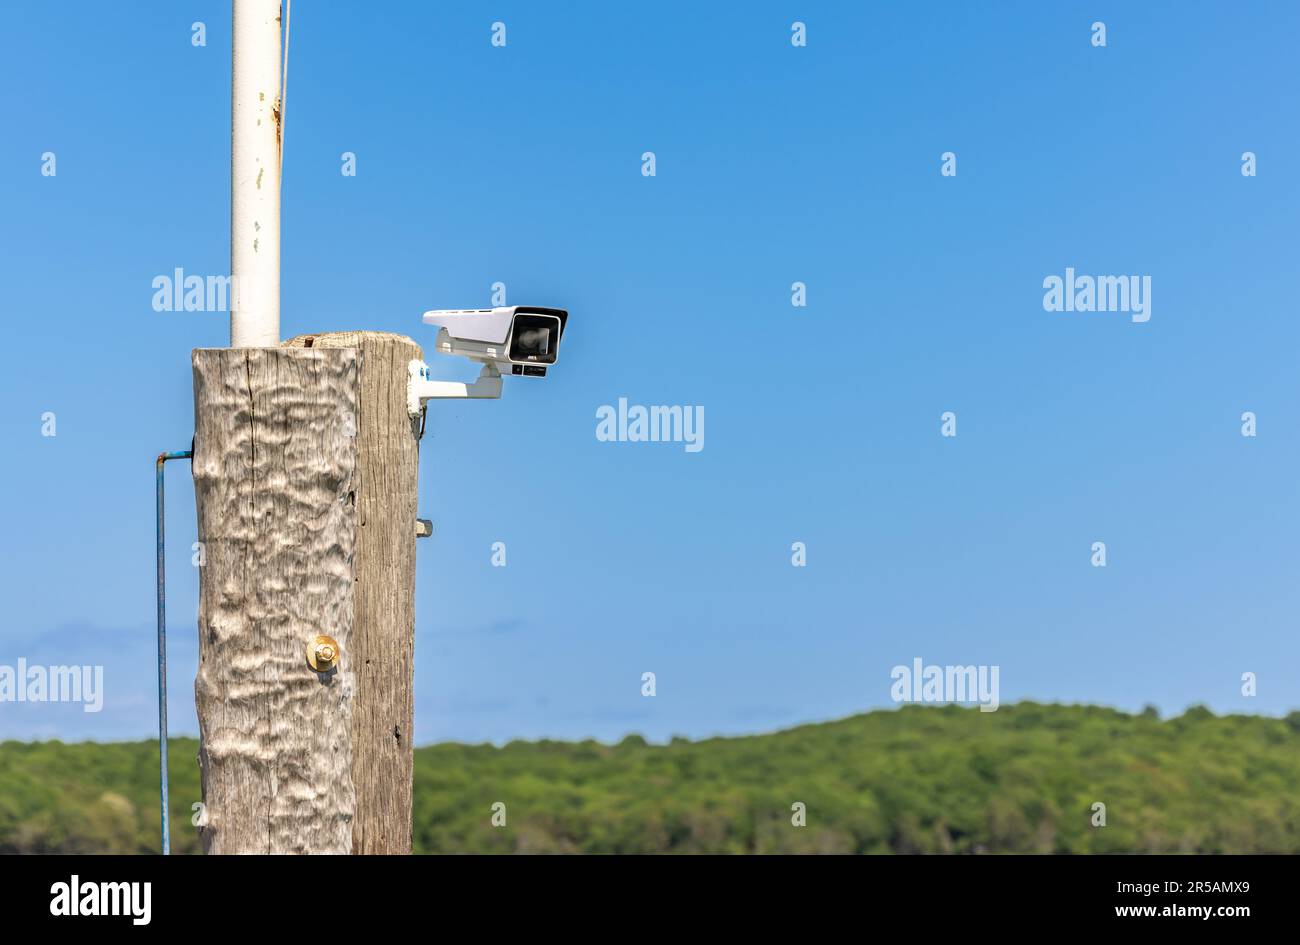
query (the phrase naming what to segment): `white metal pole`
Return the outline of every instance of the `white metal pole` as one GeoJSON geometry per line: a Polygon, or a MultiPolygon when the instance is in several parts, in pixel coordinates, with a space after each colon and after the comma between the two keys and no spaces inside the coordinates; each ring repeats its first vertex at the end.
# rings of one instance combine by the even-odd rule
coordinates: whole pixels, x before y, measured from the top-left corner
{"type": "Polygon", "coordinates": [[[274,347],[280,344],[280,154],[281,21],[279,0],[233,0],[232,86],[231,319],[231,347],[274,347]]]}

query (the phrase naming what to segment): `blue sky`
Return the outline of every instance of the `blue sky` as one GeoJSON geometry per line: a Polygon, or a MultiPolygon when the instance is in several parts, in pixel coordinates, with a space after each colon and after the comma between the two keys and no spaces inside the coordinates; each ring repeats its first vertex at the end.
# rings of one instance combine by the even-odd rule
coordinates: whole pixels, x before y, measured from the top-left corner
{"type": "MultiPolygon", "coordinates": [[[[307,4],[293,9],[284,169],[282,334],[361,328],[404,332],[431,348],[424,309],[488,305],[493,282],[506,283],[509,303],[563,306],[572,312],[561,363],[544,382],[508,381],[501,402],[433,405],[421,454],[421,508],[437,535],[419,544],[416,664],[417,741],[756,732],[890,705],[890,668],[912,662],[1000,665],[1001,698],[1279,713],[1300,707],[1297,352],[1296,5],[1289,3],[776,4],[307,4]],[[1151,318],[1043,311],[1043,278],[1066,271],[1151,276],[1151,318]],[[616,401],[704,406],[706,447],[597,441],[595,411],[616,401]],[[958,436],[940,437],[942,412],[956,412],[958,436]],[[790,45],[792,21],[807,23],[808,46],[790,45]],[[940,176],[942,152],[956,152],[958,176],[940,176]],[[1241,695],[1241,673],[1258,673],[1258,696],[1241,695]],[[807,567],[790,566],[793,541],[807,543],[807,567]],[[1240,436],[1242,412],[1257,414],[1258,436],[1240,436]],[[807,283],[807,307],[791,306],[792,282],[807,283]],[[1258,176],[1240,174],[1242,152],[1257,153],[1258,176]],[[507,567],[490,566],[494,541],[507,543],[507,567]],[[657,673],[657,696],[640,696],[644,671],[657,673]],[[507,46],[490,45],[492,22],[507,24],[507,46]],[[1107,567],[1089,563],[1096,540],[1107,542],[1107,567]],[[1106,48],[1089,43],[1096,20],[1107,23],[1106,48]],[[642,152],[656,152],[656,177],[641,175],[642,152]],[[342,152],[356,153],[356,177],[340,174],[342,152]]],[[[0,662],[104,664],[105,708],[0,704],[0,737],[146,738],[154,728],[153,457],[192,438],[190,349],[228,343],[225,312],[154,312],[152,280],[162,273],[224,274],[229,268],[229,3],[188,1],[133,5],[121,16],[93,3],[7,4],[0,44],[0,233],[9,330],[0,397],[6,497],[0,662]],[[192,22],[206,23],[207,47],[191,46],[192,22]],[[45,411],[57,414],[57,437],[40,435],[45,411]],[[56,153],[57,176],[41,176],[42,153],[56,153]]],[[[184,463],[168,465],[172,730],[194,733],[193,489],[184,463]]],[[[474,369],[439,358],[442,376],[469,379],[474,369]]]]}

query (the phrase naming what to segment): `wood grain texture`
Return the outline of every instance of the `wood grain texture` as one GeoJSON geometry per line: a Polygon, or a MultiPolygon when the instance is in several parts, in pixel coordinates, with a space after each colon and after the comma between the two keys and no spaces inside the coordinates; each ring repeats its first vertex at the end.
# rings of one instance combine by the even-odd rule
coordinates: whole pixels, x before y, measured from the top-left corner
{"type": "Polygon", "coordinates": [[[357,687],[353,705],[353,780],[356,790],[356,814],[353,824],[353,852],[365,854],[410,854],[412,829],[414,596],[418,499],[419,423],[407,414],[406,391],[409,361],[424,358],[420,346],[405,336],[376,332],[342,332],[297,337],[284,344],[313,350],[349,348],[362,352],[359,411],[355,614],[352,649],[357,687]]]}
{"type": "Polygon", "coordinates": [[[360,355],[354,349],[197,349],[193,353],[195,424],[193,469],[200,540],[204,543],[205,563],[200,570],[199,663],[195,692],[201,734],[200,761],[207,824],[201,831],[207,853],[350,853],[354,812],[351,733],[356,664],[353,650],[356,457],[355,422],[358,406],[360,355]],[[341,648],[340,664],[329,673],[317,675],[305,662],[306,642],[320,632],[336,638],[341,648]]]}

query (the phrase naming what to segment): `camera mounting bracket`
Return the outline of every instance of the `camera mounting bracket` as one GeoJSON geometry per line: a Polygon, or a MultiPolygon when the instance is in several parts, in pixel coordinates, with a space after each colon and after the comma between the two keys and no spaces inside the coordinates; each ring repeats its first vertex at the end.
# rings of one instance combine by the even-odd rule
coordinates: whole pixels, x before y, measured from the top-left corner
{"type": "Polygon", "coordinates": [[[412,360],[408,367],[407,405],[409,416],[419,416],[425,402],[432,399],[495,399],[501,396],[502,386],[501,373],[494,363],[485,363],[477,380],[472,383],[434,380],[430,378],[428,364],[419,360],[412,360]]]}

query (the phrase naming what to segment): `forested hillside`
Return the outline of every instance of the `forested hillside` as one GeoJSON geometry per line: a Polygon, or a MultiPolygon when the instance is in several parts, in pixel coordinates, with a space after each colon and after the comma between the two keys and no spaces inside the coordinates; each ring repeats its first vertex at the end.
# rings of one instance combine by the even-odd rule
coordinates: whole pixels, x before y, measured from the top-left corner
{"type": "MultiPolygon", "coordinates": [[[[1283,719],[1214,715],[1200,708],[1163,722],[1152,712],[1134,716],[1103,708],[1020,703],[989,714],[959,707],[905,707],[765,735],[650,745],[633,735],[619,743],[515,742],[502,747],[440,744],[416,751],[414,834],[416,852],[851,852],[862,853],[1081,852],[1300,852],[1300,712],[1283,719]],[[806,826],[792,826],[795,804],[804,804],[806,826]],[[1091,825],[1097,803],[1105,804],[1105,827],[1091,825]],[[505,826],[492,826],[494,804],[504,805],[505,826]]],[[[155,743],[78,744],[6,742],[0,745],[0,852],[155,852],[158,847],[155,743]]],[[[200,799],[195,740],[172,742],[173,846],[178,853],[200,849],[190,806],[200,799]]]]}

